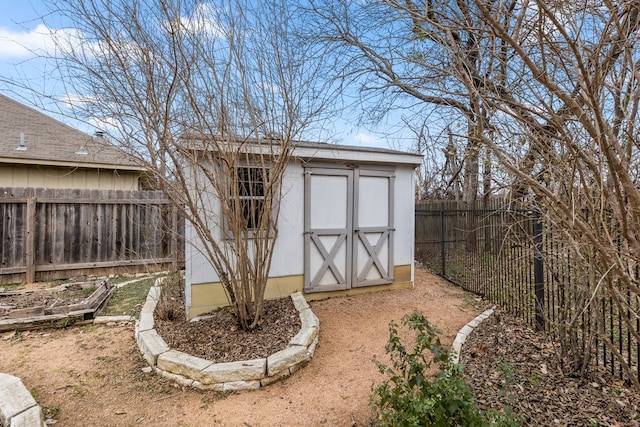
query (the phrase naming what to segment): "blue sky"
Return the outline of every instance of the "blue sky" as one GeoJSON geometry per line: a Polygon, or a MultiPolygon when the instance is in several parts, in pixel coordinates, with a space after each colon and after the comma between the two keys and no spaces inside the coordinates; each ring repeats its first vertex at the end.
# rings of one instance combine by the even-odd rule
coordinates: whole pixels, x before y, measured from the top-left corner
{"type": "Polygon", "coordinates": [[[28,50],[29,48],[33,49],[42,48],[46,42],[46,36],[42,33],[43,27],[37,28],[43,24],[39,17],[45,13],[45,9],[42,3],[38,0],[9,1],[2,5],[2,12],[0,15],[0,70],[2,74],[15,72],[13,64],[18,64],[31,56],[28,50]]]}
{"type": "MultiPolygon", "coordinates": [[[[48,41],[46,34],[47,28],[43,26],[41,18],[46,12],[46,8],[40,0],[4,1],[0,16],[0,91],[17,100],[32,106],[34,95],[28,91],[9,86],[1,80],[11,80],[28,81],[28,85],[37,91],[43,91],[47,93],[55,92],[57,83],[50,78],[49,66],[45,61],[34,59],[34,55],[30,51],[46,48],[48,41]]],[[[337,119],[333,125],[331,141],[344,144],[408,149],[399,134],[388,138],[355,124],[356,119],[337,119]]],[[[84,131],[92,133],[94,129],[87,129],[88,125],[75,124],[61,116],[54,117],[68,122],[84,131]]]]}

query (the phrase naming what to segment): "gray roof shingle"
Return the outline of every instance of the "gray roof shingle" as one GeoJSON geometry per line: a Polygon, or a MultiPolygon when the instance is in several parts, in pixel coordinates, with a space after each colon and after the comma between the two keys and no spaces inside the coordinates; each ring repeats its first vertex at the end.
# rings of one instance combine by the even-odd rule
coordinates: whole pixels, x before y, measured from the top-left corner
{"type": "Polygon", "coordinates": [[[117,169],[126,170],[143,170],[131,158],[103,139],[93,137],[18,102],[0,93],[0,163],[16,163],[70,165],[84,167],[117,169]],[[24,143],[26,150],[17,149],[21,144],[21,134],[24,134],[24,143]]]}

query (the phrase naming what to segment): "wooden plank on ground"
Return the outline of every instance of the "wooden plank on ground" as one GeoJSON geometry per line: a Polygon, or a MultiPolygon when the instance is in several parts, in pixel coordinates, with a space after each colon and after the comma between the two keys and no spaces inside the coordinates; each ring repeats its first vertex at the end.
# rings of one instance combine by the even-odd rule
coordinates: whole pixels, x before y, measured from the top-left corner
{"type": "Polygon", "coordinates": [[[107,280],[98,283],[95,291],[85,300],[84,305],[86,309],[96,309],[107,297],[110,291],[107,280]]]}
{"type": "Polygon", "coordinates": [[[22,309],[12,310],[9,314],[9,318],[21,318],[26,317],[43,316],[45,313],[45,306],[38,306],[36,307],[31,307],[22,309]]]}
{"type": "Polygon", "coordinates": [[[50,327],[52,323],[69,318],[67,314],[57,314],[58,315],[28,317],[19,319],[4,319],[0,320],[0,332],[3,332],[15,330],[29,330],[50,327]]]}

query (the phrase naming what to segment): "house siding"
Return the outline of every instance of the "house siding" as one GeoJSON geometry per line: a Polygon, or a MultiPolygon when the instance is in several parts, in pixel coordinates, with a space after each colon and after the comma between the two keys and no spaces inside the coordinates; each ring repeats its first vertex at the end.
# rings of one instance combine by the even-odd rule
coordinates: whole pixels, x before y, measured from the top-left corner
{"type": "Polygon", "coordinates": [[[138,189],[140,172],[134,171],[121,171],[67,167],[55,167],[40,165],[36,166],[14,165],[0,165],[0,187],[66,189],[117,190],[133,191],[138,189]]]}

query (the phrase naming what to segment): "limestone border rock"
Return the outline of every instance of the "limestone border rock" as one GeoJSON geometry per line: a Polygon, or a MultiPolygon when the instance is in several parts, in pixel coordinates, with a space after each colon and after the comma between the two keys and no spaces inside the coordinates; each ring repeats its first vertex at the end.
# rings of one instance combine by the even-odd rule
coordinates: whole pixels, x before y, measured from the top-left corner
{"type": "Polygon", "coordinates": [[[41,408],[19,378],[8,374],[0,373],[0,426],[7,427],[34,427],[38,426],[43,427],[46,425],[43,420],[41,408]]]}
{"type": "Polygon", "coordinates": [[[154,311],[160,296],[162,282],[165,278],[159,278],[150,290],[135,327],[135,338],[140,351],[147,362],[157,373],[182,385],[202,389],[221,391],[232,391],[257,389],[271,384],[289,376],[309,362],[313,357],[319,338],[320,322],[300,292],[291,295],[292,302],[299,314],[301,322],[301,329],[290,341],[288,347],[265,358],[252,360],[223,363],[216,363],[178,351],[171,349],[154,328],[154,311]]]}
{"type": "Polygon", "coordinates": [[[449,361],[454,364],[458,364],[461,352],[462,346],[471,332],[485,320],[493,314],[495,307],[492,308],[484,311],[484,312],[477,316],[460,329],[455,338],[450,352],[449,361]]]}

